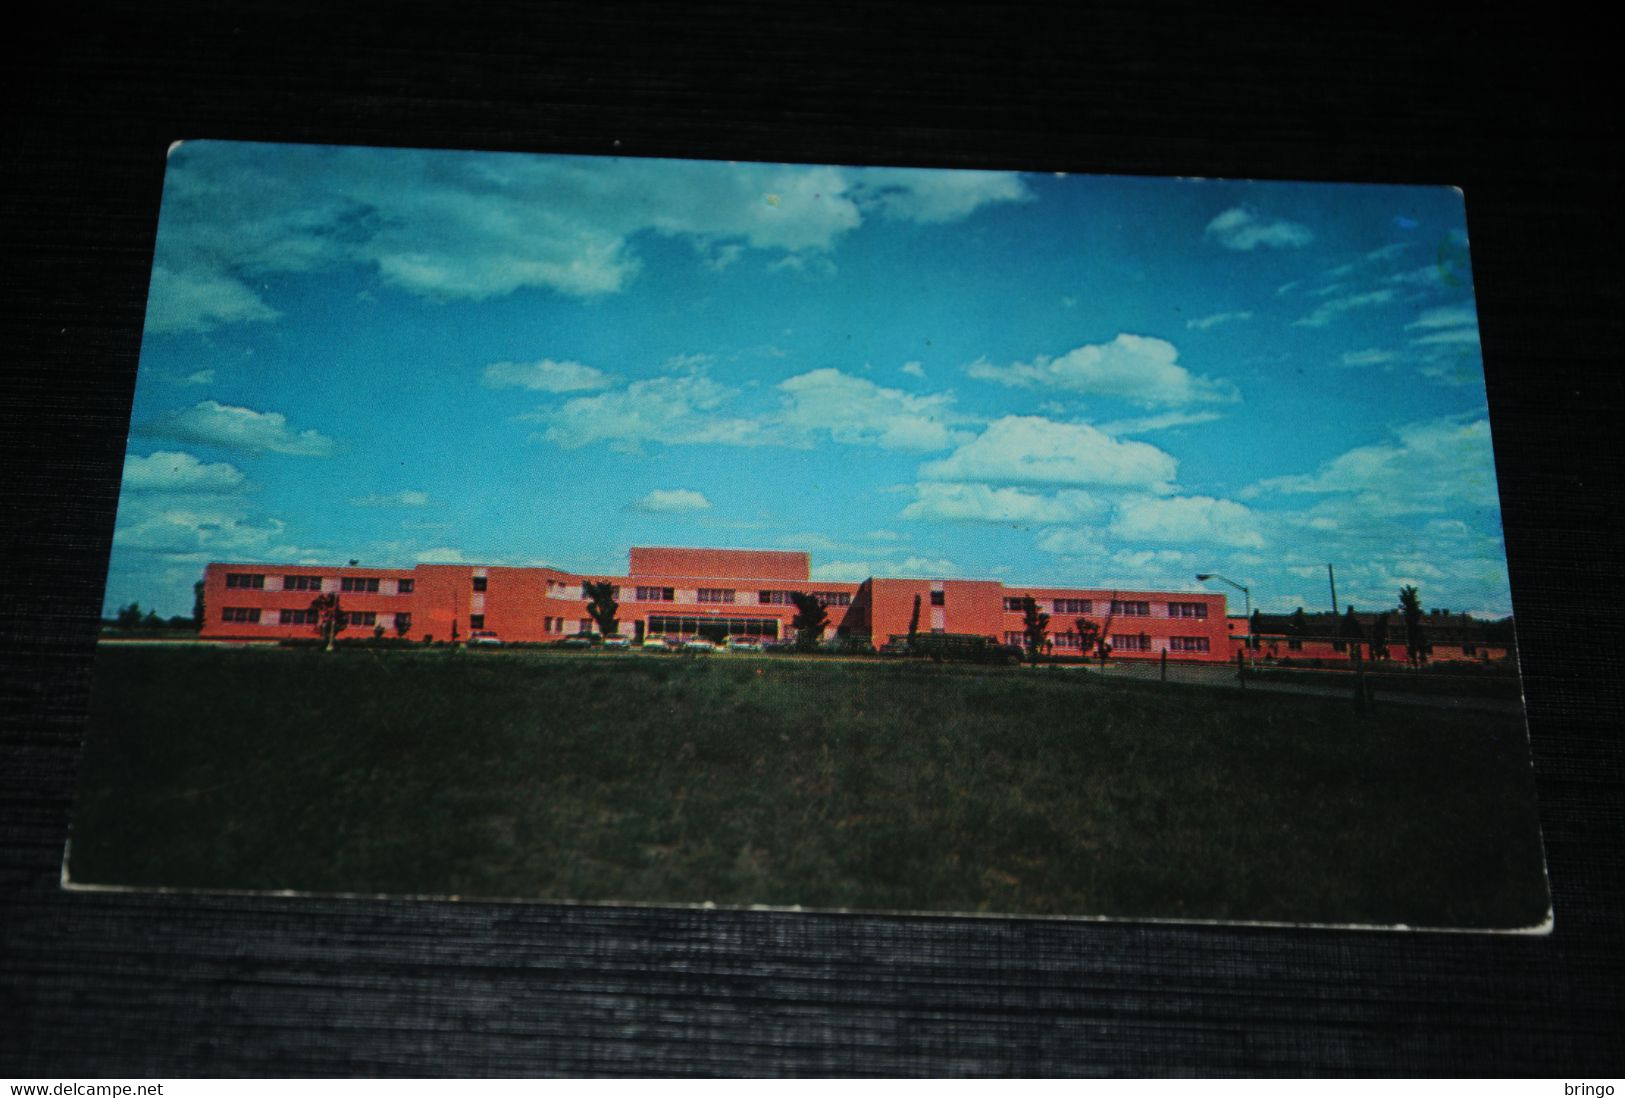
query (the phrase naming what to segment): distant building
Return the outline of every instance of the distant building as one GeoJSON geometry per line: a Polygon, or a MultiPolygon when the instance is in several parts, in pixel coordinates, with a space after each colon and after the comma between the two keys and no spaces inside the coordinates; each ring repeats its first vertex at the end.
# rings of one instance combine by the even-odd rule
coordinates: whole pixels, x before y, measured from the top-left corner
{"type": "MultiPolygon", "coordinates": [[[[1347,617],[1328,613],[1306,614],[1301,619],[1291,615],[1257,615],[1257,631],[1245,616],[1228,619],[1230,652],[1245,652],[1250,636],[1254,660],[1305,663],[1345,664],[1354,661],[1356,644],[1361,661],[1408,663],[1407,643],[1402,612],[1396,607],[1386,612],[1386,636],[1377,636],[1377,625],[1383,614],[1364,612],[1353,615],[1360,637],[1346,635],[1347,617]]],[[[1420,618],[1428,662],[1491,662],[1507,659],[1515,648],[1511,619],[1488,621],[1445,609],[1434,609],[1420,618]]]]}
{"type": "Polygon", "coordinates": [[[871,578],[858,583],[812,580],[808,553],[796,551],[637,547],[625,576],[584,575],[551,568],[422,564],[410,569],[214,563],[204,570],[205,638],[270,641],[315,636],[312,600],[321,593],[337,594],[346,618],[345,637],[366,637],[381,625],[387,636],[442,641],[487,631],[507,642],[543,642],[595,631],[583,585],[609,581],[617,590],[619,632],[638,642],[651,634],[678,638],[744,636],[771,642],[793,638],[794,593],[813,593],[828,608],[829,634],[878,645],[908,633],[918,605],[917,632],[984,636],[999,643],[1024,644],[1023,605],[1030,596],[1049,617],[1049,643],[1053,656],[1084,656],[1075,623],[1083,617],[1104,628],[1114,657],[1222,661],[1232,657],[1223,594],[1013,586],[992,580],[871,578]]]}

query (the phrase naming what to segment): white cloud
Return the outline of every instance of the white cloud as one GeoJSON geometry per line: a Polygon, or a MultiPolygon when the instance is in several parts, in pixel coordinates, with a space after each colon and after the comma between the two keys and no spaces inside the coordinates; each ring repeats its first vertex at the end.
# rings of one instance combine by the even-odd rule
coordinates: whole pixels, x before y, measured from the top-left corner
{"type": "Polygon", "coordinates": [[[467,557],[460,548],[441,546],[431,548],[418,552],[414,558],[417,563],[457,564],[470,563],[481,563],[467,557]]]}
{"type": "Polygon", "coordinates": [[[1112,421],[1097,425],[1102,432],[1114,436],[1131,435],[1202,424],[1215,421],[1224,418],[1221,414],[1213,411],[1193,412],[1174,411],[1150,416],[1112,421]]]}
{"type": "Polygon", "coordinates": [[[779,420],[789,431],[808,435],[826,431],[837,442],[856,445],[873,445],[887,450],[926,451],[945,449],[955,441],[949,425],[953,421],[951,393],[919,396],[880,386],[832,368],[823,368],[787,379],[777,386],[788,398],[779,420]]]}
{"type": "Polygon", "coordinates": [[[1264,543],[1256,517],[1245,505],[1233,501],[1202,496],[1160,498],[1142,497],[1119,501],[1110,529],[1111,535],[1126,541],[1168,542],[1187,545],[1220,545],[1235,548],[1262,548],[1264,543]]]}
{"type": "Polygon", "coordinates": [[[289,427],[285,416],[278,412],[261,412],[208,400],[187,409],[167,413],[140,429],[140,433],[155,437],[216,446],[248,453],[268,452],[288,455],[325,456],[332,452],[332,440],[313,430],[296,431],[289,427]]]}
{"type": "Polygon", "coordinates": [[[241,322],[274,320],[280,315],[240,280],[223,271],[202,267],[176,272],[166,266],[155,264],[151,278],[145,327],[151,333],[207,332],[223,325],[241,322]]]}
{"type": "Polygon", "coordinates": [[[420,507],[428,505],[430,501],[428,494],[422,491],[405,489],[388,495],[373,494],[350,499],[349,503],[353,506],[362,507],[420,507]]]}
{"type": "Polygon", "coordinates": [[[1407,330],[1418,329],[1428,330],[1466,326],[1476,326],[1477,320],[1476,309],[1470,304],[1438,307],[1426,310],[1414,321],[1405,326],[1407,330]]]}
{"type": "Polygon", "coordinates": [[[1306,226],[1285,220],[1264,218],[1243,207],[1232,207],[1216,216],[1206,227],[1205,235],[1214,239],[1225,248],[1238,251],[1251,251],[1259,247],[1276,248],[1292,248],[1305,246],[1313,241],[1314,235],[1306,226]]]}
{"type": "Polygon", "coordinates": [[[1006,416],[989,425],[980,436],[962,445],[947,458],[925,464],[920,471],[922,479],[1013,484],[1133,486],[1162,492],[1173,479],[1178,465],[1171,455],[1145,442],[1119,440],[1094,427],[1083,424],[1067,424],[1030,416],[1006,416]]]}
{"type": "Polygon", "coordinates": [[[1187,330],[1206,330],[1221,324],[1249,320],[1253,315],[1251,311],[1232,311],[1212,314],[1201,318],[1188,320],[1185,325],[1187,330]]]}
{"type": "Polygon", "coordinates": [[[1103,556],[1109,551],[1096,530],[1090,527],[1078,528],[1059,528],[1045,531],[1038,539],[1036,544],[1041,550],[1059,555],[1084,556],[1103,556]]]}
{"type": "Polygon", "coordinates": [[[1344,353],[1341,357],[1341,365],[1353,367],[1380,365],[1393,361],[1395,356],[1389,352],[1374,348],[1370,348],[1359,351],[1344,353]]]}
{"type": "Polygon", "coordinates": [[[631,509],[648,513],[669,514],[691,513],[710,509],[712,505],[708,499],[700,492],[688,489],[654,489],[631,506],[631,509]]]}
{"type": "Polygon", "coordinates": [[[957,575],[960,568],[952,561],[945,558],[933,558],[910,556],[903,561],[899,571],[905,576],[943,577],[957,575]]]}
{"type": "Polygon", "coordinates": [[[957,221],[985,205],[1030,198],[1019,175],[996,172],[946,172],[690,161],[623,160],[307,146],[282,147],[193,141],[171,155],[149,320],[152,331],[204,331],[226,323],[274,319],[276,314],[247,284],[262,275],[359,264],[396,289],[436,299],[487,299],[529,288],[582,297],[619,292],[641,269],[632,239],[644,231],[687,239],[705,264],[722,269],[756,248],[806,267],[861,225],[865,212],[920,222],[957,221]]]}
{"type": "Polygon", "coordinates": [[[204,463],[189,453],[172,451],[157,451],[147,456],[126,455],[122,485],[125,491],[197,492],[227,492],[243,486],[245,478],[240,471],[228,463],[204,463]]]}
{"type": "Polygon", "coordinates": [[[1481,342],[1477,328],[1457,328],[1434,332],[1412,341],[1413,346],[1462,346],[1460,345],[1476,346],[1481,342]]]}
{"type": "Polygon", "coordinates": [[[943,483],[930,482],[917,485],[918,497],[903,509],[900,517],[913,520],[978,522],[1050,525],[1084,520],[1100,513],[1102,505],[1090,494],[1073,488],[1050,494],[1016,488],[996,488],[983,484],[943,483]]]}
{"type": "Polygon", "coordinates": [[[636,381],[623,388],[593,396],[572,398],[559,408],[532,416],[550,424],[540,437],[570,450],[600,442],[622,451],[636,451],[643,442],[656,441],[668,444],[759,445],[776,441],[770,432],[754,420],[717,415],[722,404],[737,393],[699,372],[673,376],[662,376],[636,381]]]}
{"type": "Polygon", "coordinates": [[[1493,508],[1498,506],[1488,420],[1442,419],[1400,426],[1391,441],[1354,448],[1329,461],[1315,474],[1272,478],[1251,486],[1242,495],[1250,497],[1277,494],[1309,494],[1353,497],[1347,508],[1362,517],[1447,511],[1462,507],[1493,508]]]}
{"type": "MultiPolygon", "coordinates": [[[[1160,572],[1164,569],[1189,565],[1194,558],[1190,554],[1175,550],[1119,550],[1111,555],[1112,564],[1134,573],[1142,584],[1150,571],[1160,572]]],[[[1194,588],[1194,583],[1190,577],[1181,581],[1180,590],[1194,588]]],[[[1167,586],[1166,581],[1160,581],[1157,586],[1167,586]]]]}
{"type": "Polygon", "coordinates": [[[922,364],[918,361],[911,361],[904,364],[899,368],[901,372],[917,378],[925,378],[925,371],[922,364]]]}
{"type": "Polygon", "coordinates": [[[183,380],[183,384],[192,385],[201,385],[212,384],[215,379],[215,371],[211,368],[196,371],[186,376],[183,380]]]}
{"type": "Polygon", "coordinates": [[[1447,285],[1441,266],[1437,264],[1431,264],[1407,271],[1394,273],[1383,279],[1386,284],[1432,288],[1447,285]]]}
{"type": "Polygon", "coordinates": [[[899,563],[875,563],[859,560],[833,561],[815,565],[811,571],[812,578],[845,582],[860,582],[871,577],[902,578],[928,578],[957,576],[960,570],[956,562],[943,558],[931,558],[914,556],[899,563]]]}
{"type": "Polygon", "coordinates": [[[1010,386],[1052,388],[1120,398],[1147,406],[1235,400],[1239,397],[1231,384],[1195,375],[1177,363],[1178,351],[1174,345],[1158,338],[1122,333],[1109,343],[1076,347],[1057,358],[1040,356],[1032,362],[1000,366],[980,360],[965,368],[969,376],[1010,386]]]}
{"type": "Polygon", "coordinates": [[[199,560],[293,559],[306,555],[306,551],[284,544],[286,524],[278,519],[252,520],[241,502],[228,499],[165,495],[126,497],[120,501],[119,523],[114,535],[114,545],[122,549],[157,553],[172,557],[196,553],[199,560]]]}
{"type": "Polygon", "coordinates": [[[888,217],[922,223],[940,223],[961,220],[984,205],[1031,200],[1032,195],[1019,175],[1010,172],[969,170],[956,171],[874,168],[854,173],[855,193],[862,208],[875,208],[888,217]]]}
{"type": "Polygon", "coordinates": [[[1384,262],[1395,258],[1404,252],[1418,245],[1413,241],[1404,241],[1382,246],[1367,252],[1363,257],[1364,262],[1384,262]]]}
{"type": "Polygon", "coordinates": [[[601,371],[574,361],[556,361],[549,358],[530,363],[498,362],[486,366],[482,373],[484,385],[491,388],[522,388],[533,391],[561,393],[601,389],[611,384],[612,379],[601,371]]]}
{"type": "Polygon", "coordinates": [[[1343,314],[1353,310],[1374,307],[1392,301],[1396,292],[1385,289],[1365,292],[1333,299],[1323,303],[1305,317],[1293,322],[1294,326],[1307,327],[1324,327],[1343,314]]]}

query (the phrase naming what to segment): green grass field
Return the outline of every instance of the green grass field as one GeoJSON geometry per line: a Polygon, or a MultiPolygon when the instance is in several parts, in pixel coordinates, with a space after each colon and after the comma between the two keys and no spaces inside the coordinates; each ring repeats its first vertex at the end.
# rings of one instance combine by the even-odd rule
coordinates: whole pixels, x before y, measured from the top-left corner
{"type": "Polygon", "coordinates": [[[74,883],[870,909],[1516,927],[1538,924],[1548,910],[1526,737],[1516,718],[1399,707],[1365,719],[1342,700],[1103,680],[1075,670],[614,653],[401,652],[102,647],[69,873],[74,883]]]}

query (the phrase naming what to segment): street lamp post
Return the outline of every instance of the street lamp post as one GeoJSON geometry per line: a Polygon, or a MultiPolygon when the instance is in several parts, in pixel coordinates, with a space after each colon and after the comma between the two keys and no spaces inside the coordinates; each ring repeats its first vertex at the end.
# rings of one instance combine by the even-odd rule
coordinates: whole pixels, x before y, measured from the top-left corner
{"type": "Polygon", "coordinates": [[[1198,582],[1205,582],[1211,579],[1220,580],[1241,591],[1244,595],[1248,625],[1245,643],[1249,663],[1254,663],[1254,641],[1252,629],[1252,613],[1250,599],[1250,589],[1245,585],[1236,582],[1222,575],[1214,573],[1202,573],[1195,576],[1198,582]]]}

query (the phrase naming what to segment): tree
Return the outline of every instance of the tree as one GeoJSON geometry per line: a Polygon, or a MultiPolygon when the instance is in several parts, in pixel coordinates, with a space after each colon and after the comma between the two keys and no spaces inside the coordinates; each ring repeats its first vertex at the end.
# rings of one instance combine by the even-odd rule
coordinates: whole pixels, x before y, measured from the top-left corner
{"type": "Polygon", "coordinates": [[[797,611],[790,625],[796,630],[795,644],[798,650],[805,652],[815,650],[829,621],[826,606],[813,595],[801,592],[791,592],[791,599],[797,611]]]}
{"type": "Polygon", "coordinates": [[[1345,614],[1340,622],[1338,634],[1339,638],[1349,643],[1351,647],[1351,658],[1358,660],[1361,654],[1361,647],[1365,641],[1365,634],[1355,614],[1353,605],[1349,603],[1345,614]]]}
{"type": "Polygon", "coordinates": [[[918,631],[922,602],[921,595],[917,593],[914,598],[913,607],[908,629],[907,641],[908,651],[911,656],[916,652],[918,631]]]}
{"type": "MultiPolygon", "coordinates": [[[[1101,663],[1102,672],[1111,649],[1110,632],[1118,605],[1118,592],[1113,591],[1108,606],[1108,613],[1103,624],[1097,625],[1087,619],[1079,619],[1078,624],[1081,633],[1086,627],[1095,631],[1095,641],[1096,653],[1101,663]]],[[[1086,656],[1088,646],[1085,642],[1084,648],[1086,656]]]]}
{"type": "Polygon", "coordinates": [[[397,637],[405,637],[411,626],[411,615],[408,613],[396,613],[394,624],[397,637]]]}
{"type": "Polygon", "coordinates": [[[589,600],[586,611],[604,636],[614,635],[618,632],[616,590],[614,585],[608,582],[589,582],[583,583],[583,594],[589,600]]]}
{"type": "Polygon", "coordinates": [[[1032,596],[1025,596],[1022,603],[1023,609],[1023,629],[1029,661],[1036,664],[1046,642],[1050,615],[1040,610],[1037,602],[1032,596]]]}
{"type": "Polygon", "coordinates": [[[1249,646],[1255,650],[1260,646],[1260,635],[1264,632],[1261,611],[1254,609],[1249,620],[1249,646]]]}
{"type": "Polygon", "coordinates": [[[1309,628],[1304,610],[1300,605],[1291,616],[1288,625],[1290,632],[1295,636],[1301,637],[1307,634],[1309,628]]]}
{"type": "Polygon", "coordinates": [[[309,609],[313,615],[316,632],[323,639],[325,650],[331,651],[339,634],[346,626],[345,615],[337,593],[328,592],[317,596],[311,603],[309,609]]]}
{"type": "Polygon", "coordinates": [[[128,629],[140,628],[143,615],[138,603],[133,602],[127,606],[120,608],[115,619],[115,623],[119,628],[128,629]]]}
{"type": "Polygon", "coordinates": [[[192,612],[192,619],[194,627],[199,631],[203,629],[206,619],[205,582],[201,579],[194,584],[194,604],[192,612]]]}
{"type": "Polygon", "coordinates": [[[154,611],[149,611],[141,621],[142,626],[149,629],[162,629],[164,626],[164,620],[154,611]]]}
{"type": "Polygon", "coordinates": [[[1372,659],[1377,660],[1389,660],[1388,637],[1390,613],[1384,612],[1376,617],[1373,622],[1370,640],[1372,659]]]}
{"type": "Polygon", "coordinates": [[[1087,618],[1077,618],[1074,625],[1079,637],[1079,645],[1082,656],[1086,659],[1098,648],[1103,647],[1103,634],[1101,625],[1087,618]]]}
{"type": "Polygon", "coordinates": [[[1401,608],[1406,641],[1407,657],[1413,668],[1419,667],[1426,657],[1428,649],[1422,623],[1422,611],[1417,587],[1405,586],[1399,591],[1399,604],[1401,608]]]}

